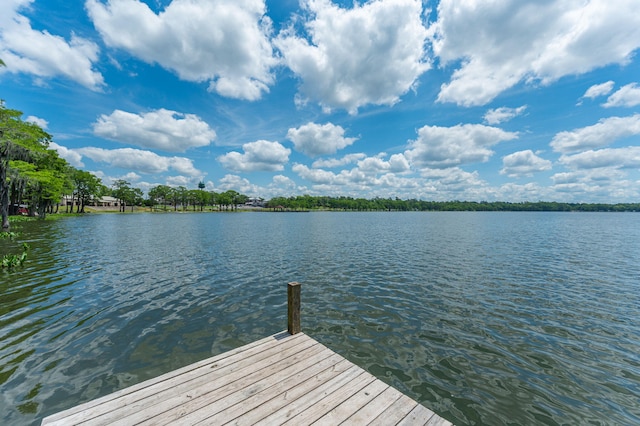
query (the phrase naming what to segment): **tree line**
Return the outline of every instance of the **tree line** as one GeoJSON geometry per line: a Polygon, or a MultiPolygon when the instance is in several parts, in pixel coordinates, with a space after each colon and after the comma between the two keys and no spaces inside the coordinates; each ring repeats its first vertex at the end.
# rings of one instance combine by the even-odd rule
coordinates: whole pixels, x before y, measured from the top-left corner
{"type": "MultiPolygon", "coordinates": [[[[0,204],[1,226],[4,231],[9,229],[8,216],[24,209],[31,215],[37,214],[42,217],[49,213],[58,213],[62,199],[66,201],[66,212],[84,212],[86,206],[95,202],[106,195],[116,198],[122,212],[128,207],[147,205],[153,210],[203,209],[234,210],[248,201],[250,197],[233,190],[223,192],[205,191],[204,183],[200,182],[197,189],[188,189],[182,186],[174,187],[158,185],[150,189],[145,199],[142,190],[121,179],[114,182],[110,188],[105,186],[99,178],[89,172],[74,168],[54,150],[49,148],[52,137],[36,124],[24,121],[21,112],[6,107],[4,101],[0,100],[0,204]]],[[[640,203],[600,204],[587,203],[533,202],[512,203],[508,202],[434,201],[425,201],[413,199],[381,198],[366,199],[362,198],[300,195],[289,197],[275,197],[263,205],[274,210],[307,210],[318,209],[360,211],[621,211],[640,211],[640,203]]]]}
{"type": "Polygon", "coordinates": [[[303,195],[288,197],[277,197],[268,201],[267,207],[274,209],[299,210],[331,210],[354,211],[532,211],[563,212],[640,212],[640,203],[623,203],[615,204],[546,202],[542,201],[534,202],[505,202],[499,201],[495,202],[453,201],[425,201],[414,199],[403,200],[399,198],[377,198],[368,199],[362,198],[317,196],[303,195]]]}
{"type": "Polygon", "coordinates": [[[160,210],[165,211],[171,209],[175,211],[192,209],[194,211],[198,210],[202,211],[206,208],[213,209],[214,207],[219,211],[237,210],[238,206],[246,203],[249,199],[249,197],[234,190],[229,190],[224,192],[206,191],[204,183],[200,182],[197,189],[188,189],[184,186],[172,187],[165,185],[159,185],[150,189],[145,204],[154,211],[160,210]]]}

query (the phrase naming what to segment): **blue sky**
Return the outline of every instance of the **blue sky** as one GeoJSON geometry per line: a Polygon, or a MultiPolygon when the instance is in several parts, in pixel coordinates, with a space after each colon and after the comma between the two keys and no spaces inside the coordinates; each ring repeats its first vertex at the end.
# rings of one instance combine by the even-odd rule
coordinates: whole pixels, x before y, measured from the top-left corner
{"type": "Polygon", "coordinates": [[[304,194],[364,197],[396,197],[429,200],[615,202],[640,202],[640,17],[637,0],[479,0],[276,1],[252,0],[3,0],[0,6],[0,57],[7,65],[0,70],[0,98],[52,134],[55,149],[74,166],[93,172],[108,185],[121,178],[144,190],[160,184],[196,188],[200,180],[215,192],[230,189],[266,198],[304,194]]]}

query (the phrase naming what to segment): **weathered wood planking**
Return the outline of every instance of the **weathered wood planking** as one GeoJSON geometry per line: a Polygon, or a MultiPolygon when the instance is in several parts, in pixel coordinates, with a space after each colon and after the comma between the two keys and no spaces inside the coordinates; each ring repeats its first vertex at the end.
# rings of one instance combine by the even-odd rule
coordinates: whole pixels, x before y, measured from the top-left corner
{"type": "Polygon", "coordinates": [[[452,425],[450,423],[303,333],[293,335],[283,332],[185,367],[45,418],[41,425],[157,425],[232,424],[236,425],[313,424],[322,425],[349,424],[394,425],[452,425]]]}

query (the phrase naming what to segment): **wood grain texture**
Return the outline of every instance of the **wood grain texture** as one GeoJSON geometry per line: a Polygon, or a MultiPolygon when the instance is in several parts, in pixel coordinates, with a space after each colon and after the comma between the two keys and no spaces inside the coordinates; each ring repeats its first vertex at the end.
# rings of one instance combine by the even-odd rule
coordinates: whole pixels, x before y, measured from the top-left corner
{"type": "Polygon", "coordinates": [[[197,424],[274,425],[281,424],[302,425],[314,423],[321,425],[347,424],[396,425],[452,425],[432,411],[386,384],[303,333],[291,334],[282,332],[217,356],[204,360],[45,418],[41,425],[193,425],[197,424]]]}

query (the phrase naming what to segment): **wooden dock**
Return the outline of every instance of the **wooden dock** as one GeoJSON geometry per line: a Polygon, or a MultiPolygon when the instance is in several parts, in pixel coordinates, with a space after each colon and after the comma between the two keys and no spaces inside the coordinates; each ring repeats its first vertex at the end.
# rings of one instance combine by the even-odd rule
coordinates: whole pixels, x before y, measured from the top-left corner
{"type": "MultiPolygon", "coordinates": [[[[233,350],[190,365],[45,418],[41,425],[165,425],[224,424],[247,425],[276,425],[280,424],[301,425],[313,424],[324,425],[350,424],[393,425],[450,425],[452,424],[300,331],[295,334],[285,331],[233,350]]],[[[296,307],[295,296],[293,306],[290,302],[289,331],[299,317],[291,314],[291,306],[296,307]]]]}

